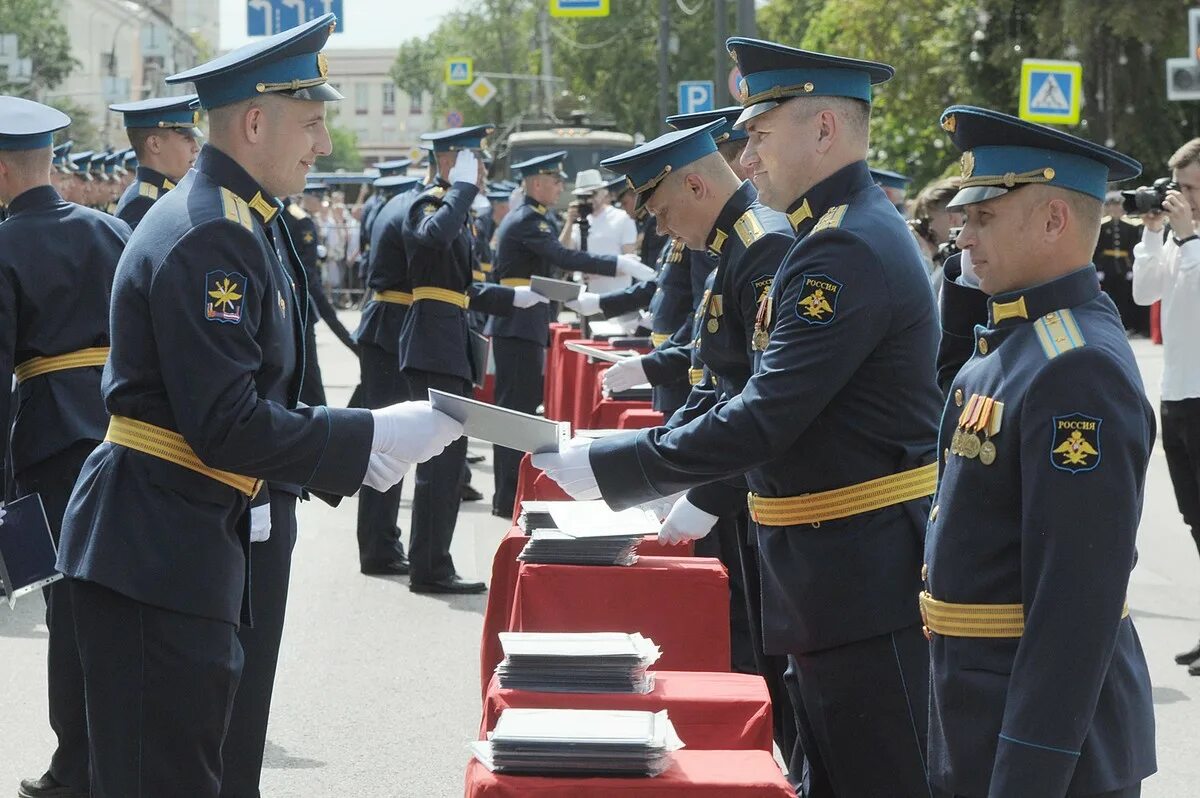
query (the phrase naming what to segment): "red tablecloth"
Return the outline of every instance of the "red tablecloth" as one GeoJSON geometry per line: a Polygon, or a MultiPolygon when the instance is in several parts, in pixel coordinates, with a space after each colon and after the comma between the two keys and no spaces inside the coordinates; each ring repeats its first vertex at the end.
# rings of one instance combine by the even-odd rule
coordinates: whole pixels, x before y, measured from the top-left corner
{"type": "Polygon", "coordinates": [[[565,350],[564,341],[582,338],[580,331],[562,323],[551,323],[546,360],[543,403],[545,417],[554,420],[569,420],[573,405],[567,403],[572,376],[566,373],[568,369],[563,360],[567,357],[578,358],[578,354],[565,350]]]}
{"type": "MultiPolygon", "coordinates": [[[[587,358],[581,355],[576,355],[580,361],[575,367],[572,391],[574,404],[570,411],[573,427],[577,429],[600,428],[592,423],[592,416],[595,405],[601,398],[601,375],[612,365],[603,361],[588,362],[587,358]]],[[[599,349],[612,350],[612,346],[606,342],[585,340],[581,342],[599,349]]]]}
{"type": "MultiPolygon", "coordinates": [[[[499,632],[508,631],[520,562],[516,558],[526,543],[527,538],[515,523],[500,543],[494,556],[487,602],[484,617],[480,657],[481,679],[481,691],[486,693],[488,683],[496,667],[503,657],[498,637],[499,632]]],[[[692,543],[682,546],[668,546],[658,543],[656,538],[647,536],[639,545],[639,556],[669,555],[686,557],[692,555],[692,543]]]]}
{"type": "Polygon", "coordinates": [[[765,682],[760,676],[735,673],[656,671],[654,689],[646,695],[535,692],[500,688],[494,675],[486,691],[480,739],[485,739],[503,710],[510,707],[533,708],[606,709],[657,711],[666,708],[681,740],[692,750],[732,750],[757,749],[770,752],[773,744],[771,705],[765,682]]]}
{"type": "Polygon", "coordinates": [[[677,795],[687,798],[795,798],[795,791],[791,789],[771,755],[764,751],[708,751],[683,749],[674,753],[673,766],[657,778],[559,778],[492,774],[473,758],[467,768],[465,798],[613,798],[666,798],[677,795]]]}
{"type": "Polygon", "coordinates": [[[712,558],[642,556],[632,567],[574,566],[522,563],[519,569],[509,628],[518,631],[617,631],[638,632],[654,640],[664,652],[656,667],[666,670],[729,672],[730,662],[728,575],[720,562],[712,558]]]}
{"type": "Polygon", "coordinates": [[[647,408],[627,408],[620,414],[617,424],[617,429],[640,429],[656,427],[664,424],[664,416],[662,412],[647,408]]]}
{"type": "Polygon", "coordinates": [[[519,468],[518,481],[513,510],[512,525],[516,525],[520,512],[522,500],[570,500],[570,496],[555,482],[538,469],[532,466],[530,454],[526,453],[523,457],[519,468]]]}
{"type": "Polygon", "coordinates": [[[599,398],[593,407],[590,419],[582,428],[587,429],[616,429],[621,428],[620,421],[624,414],[632,410],[653,412],[650,401],[632,400],[621,400],[609,398],[599,398]]]}

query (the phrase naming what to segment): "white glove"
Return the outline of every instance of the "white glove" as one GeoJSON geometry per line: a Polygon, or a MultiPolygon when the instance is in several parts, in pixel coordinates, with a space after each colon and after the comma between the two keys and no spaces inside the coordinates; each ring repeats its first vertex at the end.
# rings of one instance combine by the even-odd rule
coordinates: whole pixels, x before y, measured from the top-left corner
{"type": "Polygon", "coordinates": [[[524,309],[532,307],[538,304],[548,303],[548,298],[533,291],[530,287],[524,286],[516,286],[514,288],[513,307],[519,309],[524,309]]]}
{"type": "Polygon", "coordinates": [[[471,150],[460,150],[457,155],[455,163],[448,174],[448,181],[452,184],[461,182],[475,185],[478,179],[478,165],[477,158],[471,150]]]}
{"type": "Polygon", "coordinates": [[[672,495],[651,500],[638,505],[638,508],[644,510],[652,512],[660,522],[664,521],[677,501],[685,494],[681,492],[672,495]]]}
{"type": "Polygon", "coordinates": [[[641,357],[630,357],[619,361],[603,373],[602,380],[602,390],[607,395],[626,390],[638,385],[646,383],[647,379],[641,357]]]}
{"type": "Polygon", "coordinates": [[[593,500],[603,498],[589,460],[589,450],[592,440],[585,438],[574,438],[558,451],[532,455],[532,465],[543,471],[556,482],[575,500],[593,500]]]}
{"type": "Polygon", "coordinates": [[[324,244],[317,244],[317,255],[318,259],[326,259],[328,251],[324,244]]]}
{"type": "Polygon", "coordinates": [[[980,282],[977,276],[971,259],[969,250],[963,250],[961,254],[961,273],[955,281],[958,284],[967,287],[979,289],[980,282]]]}
{"type": "Polygon", "coordinates": [[[462,425],[450,417],[436,410],[426,401],[409,401],[371,411],[374,418],[374,429],[372,452],[385,454],[393,460],[411,464],[424,462],[441,453],[445,448],[464,434],[462,425]]]}
{"type": "Polygon", "coordinates": [[[638,258],[634,256],[622,254],[617,256],[617,264],[616,271],[618,275],[627,275],[638,281],[647,281],[655,278],[657,273],[653,268],[645,265],[638,258]]]}
{"type": "Polygon", "coordinates": [[[595,293],[583,291],[576,300],[569,300],[564,304],[568,308],[577,311],[580,315],[587,316],[597,315],[601,312],[600,303],[600,295],[595,293]]]}
{"type": "Polygon", "coordinates": [[[475,211],[478,214],[483,214],[488,213],[491,209],[491,205],[486,195],[481,193],[477,194],[471,205],[471,210],[475,211]]]}
{"type": "Polygon", "coordinates": [[[4,503],[0,501],[0,526],[3,526],[3,519],[6,515],[6,511],[4,508],[4,503]]]}
{"type": "Polygon", "coordinates": [[[658,533],[658,539],[660,543],[668,545],[680,544],[705,537],[710,532],[719,518],[702,510],[690,503],[684,495],[674,505],[658,533]]]}
{"type": "Polygon", "coordinates": [[[395,458],[383,453],[373,452],[369,458],[367,470],[363,484],[380,492],[385,492],[400,482],[411,466],[408,462],[395,458]]]}
{"type": "Polygon", "coordinates": [[[270,503],[252,507],[250,511],[250,539],[251,543],[265,542],[270,538],[271,526],[270,503]]]}

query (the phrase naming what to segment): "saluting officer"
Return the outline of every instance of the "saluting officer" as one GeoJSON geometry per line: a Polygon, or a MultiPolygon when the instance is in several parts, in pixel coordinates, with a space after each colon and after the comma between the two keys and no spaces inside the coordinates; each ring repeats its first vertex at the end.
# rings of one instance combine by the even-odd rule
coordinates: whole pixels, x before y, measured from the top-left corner
{"type": "Polygon", "coordinates": [[[942,125],[962,153],[962,187],[948,207],[964,209],[967,221],[957,241],[964,251],[956,293],[942,297],[961,311],[944,317],[948,332],[974,338],[974,348],[953,379],[941,424],[942,471],[927,533],[921,602],[932,653],[929,758],[933,785],[953,796],[1138,796],[1142,780],[1156,771],[1151,683],[1126,599],[1155,420],[1118,313],[1099,286],[1092,260],[1107,181],[1136,177],[1141,166],[1130,157],[1052,129],[978,107],[952,106],[942,114],[942,125]]]}
{"type": "Polygon", "coordinates": [[[460,425],[423,404],[396,405],[379,411],[298,406],[308,299],[302,268],[289,269],[282,260],[293,257],[276,198],[298,192],[313,161],[331,151],[323,103],[341,97],[328,83],[322,46],[334,28],[335,15],[329,14],[167,79],[169,83],[193,81],[211,124],[211,138],[184,179],[148,211],[121,258],[114,283],[112,347],[102,387],[110,417],[106,440],[86,461],[69,506],[57,564],[69,581],[85,678],[93,798],[164,795],[216,798],[222,783],[221,747],[243,664],[236,626],[254,615],[244,588],[253,581],[251,539],[280,524],[294,524],[294,497],[263,504],[263,480],[341,495],[351,495],[364,481],[383,490],[397,482],[411,463],[426,460],[463,433],[460,425]]]}
{"type": "Polygon", "coordinates": [[[407,172],[412,163],[407,157],[388,161],[380,162],[374,165],[379,172],[379,178],[371,184],[374,190],[364,203],[361,212],[361,241],[369,245],[372,235],[373,227],[377,214],[387,203],[394,194],[389,188],[388,182],[377,186],[378,179],[391,178],[406,178],[407,172]]]}
{"type": "MultiPolygon", "coordinates": [[[[354,335],[359,351],[364,406],[371,408],[380,408],[412,398],[399,369],[399,342],[404,320],[412,299],[403,234],[404,221],[421,185],[418,178],[380,178],[388,181],[403,180],[390,188],[395,193],[376,215],[368,256],[367,286],[372,290],[354,335]]],[[[407,575],[410,568],[397,525],[403,482],[381,493],[365,485],[359,493],[357,514],[357,536],[361,573],[369,575],[407,575]]]]}
{"type": "MultiPolygon", "coordinates": [[[[523,203],[504,218],[497,232],[495,279],[505,286],[528,287],[532,275],[551,276],[559,269],[611,276],[622,274],[641,280],[652,279],[656,271],[629,255],[599,255],[563,247],[548,214],[561,195],[566,177],[562,166],[567,153],[560,151],[512,165],[511,169],[521,177],[525,196],[523,203]]],[[[496,369],[495,399],[497,405],[527,413],[535,412],[543,397],[545,349],[548,343],[552,306],[548,304],[514,312],[510,317],[491,317],[485,331],[491,336],[496,369]]],[[[492,513],[502,517],[512,517],[521,453],[497,445],[494,449],[495,490],[492,513]]]]}
{"type": "MultiPolygon", "coordinates": [[[[437,171],[435,183],[417,195],[405,218],[403,231],[413,303],[406,316],[399,343],[399,367],[413,397],[425,397],[431,388],[463,396],[469,395],[473,378],[487,368],[473,344],[467,317],[468,308],[496,315],[510,315],[514,309],[546,303],[546,298],[532,292],[528,286],[510,287],[473,281],[473,272],[478,269],[468,211],[486,179],[483,163],[476,155],[493,126],[481,125],[424,134],[421,139],[431,142],[437,171]]],[[[459,508],[466,453],[465,437],[448,446],[445,452],[416,468],[409,551],[411,591],[421,593],[478,593],[485,589],[484,583],[463,581],[457,574],[449,551],[459,508]]]]}
{"type": "MultiPolygon", "coordinates": [[[[15,490],[8,500],[34,493],[40,494],[51,531],[58,542],[67,501],[85,459],[103,438],[108,419],[100,395],[100,377],[109,347],[109,300],[116,265],[130,233],[128,225],[105,214],[64,201],[49,182],[52,134],[70,124],[70,119],[59,111],[25,99],[0,96],[0,204],[7,205],[10,216],[0,227],[0,413],[5,428],[0,461],[7,462],[15,490]],[[20,409],[10,430],[11,397],[20,409]],[[16,391],[10,394],[9,385],[15,375],[16,391]]],[[[22,782],[18,793],[25,798],[87,796],[89,759],[84,700],[84,682],[74,631],[72,603],[68,586],[62,581],[45,588],[49,636],[48,659],[49,719],[58,744],[44,776],[22,782]]]]}
{"type": "Polygon", "coordinates": [[[138,161],[136,180],[125,189],[115,208],[115,214],[135,229],[155,200],[178,183],[195,162],[199,149],[199,102],[195,94],[176,97],[158,98],[108,106],[111,111],[122,113],[127,134],[138,161]]]}
{"type": "MultiPolygon", "coordinates": [[[[743,76],[744,111],[738,122],[750,136],[742,158],[765,205],[785,212],[797,237],[758,310],[752,340],[759,354],[755,372],[740,394],[681,426],[625,433],[594,442],[574,441],[557,454],[538,455],[534,462],[578,498],[599,498],[619,509],[746,472],[762,574],[763,636],[767,653],[788,655],[796,686],[794,701],[803,749],[810,761],[814,795],[928,795],[924,758],[928,657],[917,607],[922,534],[936,482],[936,425],[941,403],[935,380],[936,315],[921,255],[904,221],[872,180],[866,163],[871,87],[895,74],[890,66],[737,37],[727,42],[743,76]]],[[[649,189],[663,178],[655,174],[642,183],[649,189]]]]}

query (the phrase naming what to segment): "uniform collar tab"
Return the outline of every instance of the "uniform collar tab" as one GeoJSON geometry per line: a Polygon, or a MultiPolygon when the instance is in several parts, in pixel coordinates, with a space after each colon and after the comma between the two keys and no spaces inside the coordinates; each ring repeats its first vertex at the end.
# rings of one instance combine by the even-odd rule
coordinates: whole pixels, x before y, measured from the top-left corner
{"type": "Polygon", "coordinates": [[[719,256],[734,224],[756,200],[757,196],[755,189],[749,181],[744,181],[727,201],[718,215],[716,222],[706,242],[708,253],[719,256]]]}
{"type": "Polygon", "coordinates": [[[1054,311],[1073,308],[1094,299],[1100,292],[1098,277],[1093,265],[1089,264],[1056,279],[1030,288],[992,296],[988,301],[989,317],[989,329],[1001,329],[1036,320],[1054,311]]]}
{"type": "Polygon", "coordinates": [[[195,162],[196,171],[206,174],[217,184],[229,190],[246,202],[255,213],[256,217],[265,225],[270,223],[278,213],[280,207],[278,201],[261,187],[246,171],[243,167],[226,154],[210,144],[205,144],[195,162]]]}
{"type": "Polygon", "coordinates": [[[136,172],[136,179],[141,182],[150,183],[163,190],[169,190],[177,185],[164,175],[156,170],[143,165],[139,165],[136,172]]]}
{"type": "Polygon", "coordinates": [[[857,161],[844,167],[815,185],[804,195],[788,206],[787,215],[793,230],[799,233],[803,227],[809,227],[833,206],[845,203],[848,198],[863,188],[875,185],[865,161],[857,161]]]}
{"type": "Polygon", "coordinates": [[[546,206],[545,206],[530,196],[526,195],[524,199],[524,204],[530,206],[539,214],[546,214],[547,210],[546,206]]]}

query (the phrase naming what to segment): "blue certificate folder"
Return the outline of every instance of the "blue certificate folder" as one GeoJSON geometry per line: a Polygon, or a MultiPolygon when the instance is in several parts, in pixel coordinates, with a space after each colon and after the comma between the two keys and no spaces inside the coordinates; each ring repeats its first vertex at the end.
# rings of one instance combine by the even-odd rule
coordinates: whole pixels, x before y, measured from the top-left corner
{"type": "Polygon", "coordinates": [[[57,554],[40,495],[31,494],[4,506],[5,516],[0,522],[0,595],[5,596],[11,609],[18,597],[37,590],[62,578],[55,568],[57,554]]]}

